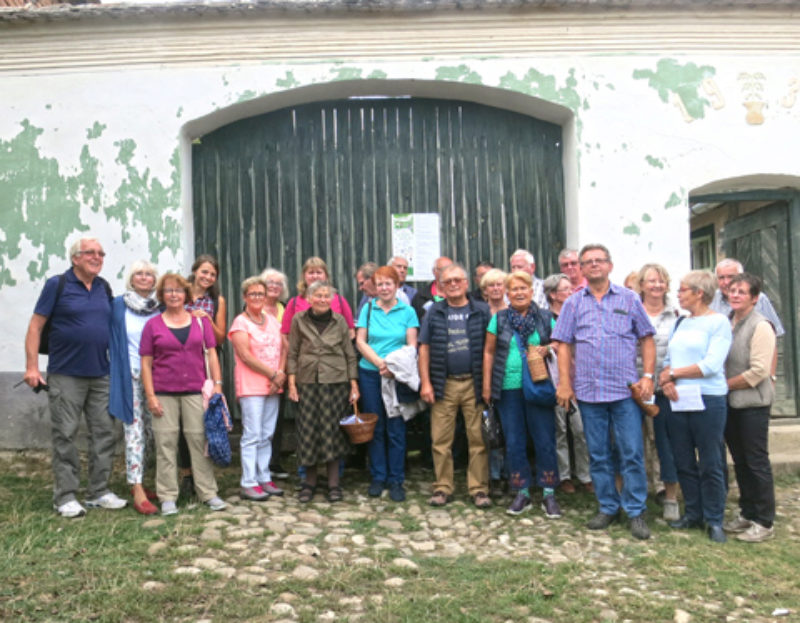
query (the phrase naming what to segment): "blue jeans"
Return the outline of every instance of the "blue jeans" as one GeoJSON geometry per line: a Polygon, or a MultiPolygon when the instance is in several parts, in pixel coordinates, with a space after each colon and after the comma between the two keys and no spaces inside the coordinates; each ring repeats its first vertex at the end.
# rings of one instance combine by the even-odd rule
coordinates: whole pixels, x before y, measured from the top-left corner
{"type": "Polygon", "coordinates": [[[584,431],[590,458],[590,471],[601,512],[610,515],[616,514],[621,506],[630,518],[640,516],[646,509],[647,481],[644,463],[641,412],[631,397],[619,400],[605,403],[594,403],[579,401],[579,408],[583,419],[584,431]],[[614,451],[618,455],[619,470],[623,478],[623,489],[621,494],[616,490],[615,480],[614,451]],[[612,452],[611,437],[612,430],[615,448],[612,452]]]}
{"type": "Polygon", "coordinates": [[[509,475],[510,486],[513,491],[530,487],[532,476],[526,452],[527,441],[529,434],[534,443],[537,481],[537,486],[555,488],[559,482],[555,444],[555,414],[552,408],[544,408],[526,401],[521,388],[512,390],[502,390],[500,400],[496,405],[500,415],[506,443],[506,465],[509,475]]]}
{"type": "Polygon", "coordinates": [[[363,408],[365,412],[378,414],[378,420],[375,427],[373,439],[369,443],[368,449],[369,455],[371,476],[372,480],[392,484],[404,482],[404,474],[406,450],[406,424],[403,417],[388,418],[386,412],[381,393],[381,377],[377,371],[365,370],[359,366],[359,384],[363,408]]]}
{"type": "Polygon", "coordinates": [[[668,429],[680,485],[685,503],[685,516],[692,521],[704,521],[710,525],[721,526],[723,519],[725,506],[726,490],[724,479],[724,470],[723,439],[727,416],[727,396],[702,395],[705,411],[678,412],[672,411],[668,418],[668,429]]]}
{"type": "Polygon", "coordinates": [[[655,403],[659,408],[659,414],[653,420],[653,426],[655,437],[655,443],[660,465],[660,478],[663,483],[678,483],[678,477],[667,428],[667,422],[671,413],[670,400],[660,393],[656,395],[655,403]]]}

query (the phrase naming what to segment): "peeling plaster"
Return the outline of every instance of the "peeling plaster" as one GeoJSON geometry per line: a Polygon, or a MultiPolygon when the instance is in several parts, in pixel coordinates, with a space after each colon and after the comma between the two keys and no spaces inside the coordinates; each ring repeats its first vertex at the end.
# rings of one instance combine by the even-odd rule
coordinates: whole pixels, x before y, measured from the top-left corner
{"type": "Polygon", "coordinates": [[[296,80],[294,73],[291,71],[286,71],[285,78],[278,78],[276,81],[276,86],[282,89],[289,89],[294,88],[300,86],[300,82],[296,80]]]}
{"type": "Polygon", "coordinates": [[[456,67],[446,66],[437,68],[436,75],[436,80],[452,81],[473,84],[483,84],[481,77],[477,72],[473,71],[466,65],[461,65],[456,67]]]}
{"type": "Polygon", "coordinates": [[[661,169],[664,169],[664,162],[661,160],[650,155],[646,155],[645,158],[646,161],[650,166],[661,169]]]}
{"type": "Polygon", "coordinates": [[[711,78],[716,74],[715,68],[707,65],[699,66],[690,62],[680,66],[675,59],[662,59],[658,61],[656,70],[646,69],[638,69],[633,72],[633,79],[647,79],[650,87],[656,90],[661,100],[665,103],[669,103],[669,94],[673,93],[673,98],[677,97],[692,118],[698,119],[705,117],[705,107],[710,106],[710,102],[699,94],[703,80],[711,78]]]}
{"type": "Polygon", "coordinates": [[[670,196],[667,202],[665,203],[664,208],[667,209],[682,205],[683,201],[677,193],[673,192],[670,196]]]}
{"type": "Polygon", "coordinates": [[[633,235],[637,236],[640,235],[640,228],[634,223],[632,223],[627,226],[623,228],[623,234],[629,235],[633,235]]]}

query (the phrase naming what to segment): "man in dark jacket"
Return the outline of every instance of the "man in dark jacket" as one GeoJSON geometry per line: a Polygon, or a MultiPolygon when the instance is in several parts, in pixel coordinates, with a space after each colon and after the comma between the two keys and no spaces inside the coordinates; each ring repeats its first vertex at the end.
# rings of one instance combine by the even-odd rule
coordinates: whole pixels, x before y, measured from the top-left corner
{"type": "Polygon", "coordinates": [[[490,317],[489,305],[467,298],[468,278],[466,270],[456,263],[443,270],[440,280],[445,298],[430,307],[423,320],[419,341],[420,396],[431,405],[431,432],[435,479],[429,505],[442,506],[451,501],[454,488],[452,449],[457,414],[460,407],[464,417],[469,447],[469,459],[467,478],[469,493],[477,507],[486,508],[491,505],[488,495],[488,453],[483,442],[480,429],[482,405],[478,401],[481,395],[482,361],[485,333],[490,317]]]}

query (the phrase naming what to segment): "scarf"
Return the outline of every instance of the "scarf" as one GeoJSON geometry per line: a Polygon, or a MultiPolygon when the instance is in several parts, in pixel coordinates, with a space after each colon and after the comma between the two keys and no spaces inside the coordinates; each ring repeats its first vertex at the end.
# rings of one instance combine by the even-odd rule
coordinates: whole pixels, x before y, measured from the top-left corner
{"type": "Polygon", "coordinates": [[[127,290],[123,295],[123,301],[128,309],[135,314],[145,316],[152,314],[158,308],[158,302],[155,296],[155,292],[151,293],[148,297],[143,297],[133,290],[127,290]]]}
{"type": "Polygon", "coordinates": [[[513,307],[509,306],[508,311],[508,318],[513,330],[519,334],[522,339],[522,344],[527,345],[529,337],[537,330],[537,325],[538,307],[532,302],[524,315],[514,309],[513,307]]]}

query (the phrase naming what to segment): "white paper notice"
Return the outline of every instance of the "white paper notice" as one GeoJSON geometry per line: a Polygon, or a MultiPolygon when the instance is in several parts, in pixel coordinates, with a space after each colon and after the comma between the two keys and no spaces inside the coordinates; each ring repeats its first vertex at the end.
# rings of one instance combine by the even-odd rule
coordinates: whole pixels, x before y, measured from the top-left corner
{"type": "Polygon", "coordinates": [[[700,387],[696,385],[682,386],[676,387],[678,394],[678,401],[670,401],[672,410],[675,411],[703,411],[705,407],[702,397],[700,387]]]}
{"type": "Polygon", "coordinates": [[[434,261],[441,255],[440,244],[440,217],[438,213],[392,214],[392,255],[398,255],[407,259],[409,263],[407,281],[429,281],[433,279],[432,268],[434,261]]]}

